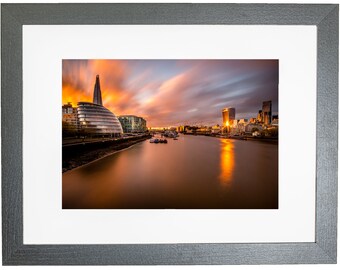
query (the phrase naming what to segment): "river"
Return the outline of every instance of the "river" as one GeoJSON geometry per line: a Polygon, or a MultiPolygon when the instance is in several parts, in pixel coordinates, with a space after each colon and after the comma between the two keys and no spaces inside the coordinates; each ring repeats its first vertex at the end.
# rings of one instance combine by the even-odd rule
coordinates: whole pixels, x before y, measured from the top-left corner
{"type": "Polygon", "coordinates": [[[156,144],[146,141],[136,144],[129,148],[62,174],[62,197],[63,209],[278,209],[278,145],[256,141],[245,141],[202,136],[182,135],[176,140],[168,139],[168,144],[156,144]]]}

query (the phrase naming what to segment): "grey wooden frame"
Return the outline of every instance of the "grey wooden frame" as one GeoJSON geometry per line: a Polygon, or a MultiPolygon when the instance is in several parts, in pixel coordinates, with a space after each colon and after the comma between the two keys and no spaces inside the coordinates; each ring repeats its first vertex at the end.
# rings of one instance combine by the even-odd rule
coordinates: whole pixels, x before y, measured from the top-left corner
{"type": "Polygon", "coordinates": [[[338,113],[338,5],[213,4],[1,4],[1,50],[2,138],[2,239],[3,265],[54,265],[149,264],[261,264],[336,263],[337,259],[337,139],[338,113]],[[175,24],[179,25],[183,24],[278,25],[315,25],[317,29],[317,102],[316,207],[316,242],[302,243],[196,244],[82,245],[23,245],[23,195],[22,144],[23,127],[22,96],[23,87],[22,76],[22,26],[38,24],[175,24]]]}

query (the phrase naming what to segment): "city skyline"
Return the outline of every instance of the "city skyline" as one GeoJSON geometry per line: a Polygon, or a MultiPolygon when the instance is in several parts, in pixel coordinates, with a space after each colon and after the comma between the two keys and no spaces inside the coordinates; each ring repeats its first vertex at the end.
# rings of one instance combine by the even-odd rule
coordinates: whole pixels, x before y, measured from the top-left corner
{"type": "Polygon", "coordinates": [[[206,125],[221,124],[221,110],[226,107],[236,107],[236,119],[255,117],[264,100],[272,100],[273,114],[278,114],[278,60],[272,60],[63,60],[63,94],[62,98],[63,104],[70,102],[75,106],[80,101],[87,101],[92,102],[93,85],[93,78],[99,74],[102,93],[103,105],[117,115],[135,114],[147,119],[149,127],[162,127],[198,123],[206,125]]]}

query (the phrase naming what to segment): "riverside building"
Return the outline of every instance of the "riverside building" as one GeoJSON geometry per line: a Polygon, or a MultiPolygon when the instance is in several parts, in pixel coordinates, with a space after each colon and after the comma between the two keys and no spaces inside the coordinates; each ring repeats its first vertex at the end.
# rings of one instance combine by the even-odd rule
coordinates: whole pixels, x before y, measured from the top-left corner
{"type": "Polygon", "coordinates": [[[76,134],[78,130],[79,124],[77,114],[77,108],[72,106],[72,104],[73,103],[69,102],[68,103],[62,106],[62,125],[63,135],[66,136],[72,136],[76,134]]]}
{"type": "Polygon", "coordinates": [[[123,132],[120,122],[117,118],[113,113],[103,106],[94,103],[86,102],[78,102],[78,106],[77,110],[79,122],[79,129],[80,133],[91,135],[106,135],[114,137],[120,137],[123,132]]]}
{"type": "Polygon", "coordinates": [[[133,115],[120,115],[122,116],[118,116],[118,120],[119,120],[123,129],[124,133],[142,133],[147,131],[146,120],[141,117],[140,117],[133,115]]]}
{"type": "Polygon", "coordinates": [[[77,108],[75,107],[73,107],[71,102],[67,102],[69,103],[62,106],[62,121],[70,125],[75,127],[75,129],[78,125],[77,110],[77,108]]]}

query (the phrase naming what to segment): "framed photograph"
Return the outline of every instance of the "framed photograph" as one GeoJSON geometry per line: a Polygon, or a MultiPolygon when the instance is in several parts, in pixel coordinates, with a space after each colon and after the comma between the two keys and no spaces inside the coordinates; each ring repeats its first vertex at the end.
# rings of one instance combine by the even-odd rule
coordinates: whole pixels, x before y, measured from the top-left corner
{"type": "Polygon", "coordinates": [[[228,264],[328,264],[337,262],[337,166],[338,80],[338,5],[204,4],[1,4],[2,57],[2,213],[3,265],[228,264]]]}
{"type": "Polygon", "coordinates": [[[63,209],[278,209],[278,79],[279,65],[278,60],[102,60],[63,60],[62,65],[63,86],[62,93],[62,203],[63,209]],[[253,180],[247,181],[250,176],[253,180]]]}

